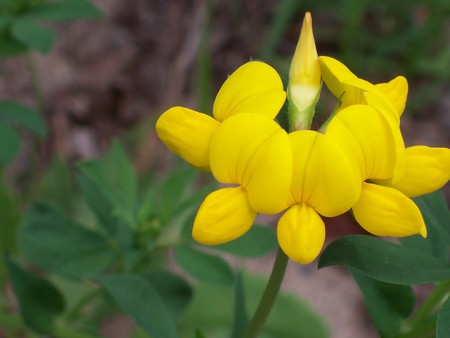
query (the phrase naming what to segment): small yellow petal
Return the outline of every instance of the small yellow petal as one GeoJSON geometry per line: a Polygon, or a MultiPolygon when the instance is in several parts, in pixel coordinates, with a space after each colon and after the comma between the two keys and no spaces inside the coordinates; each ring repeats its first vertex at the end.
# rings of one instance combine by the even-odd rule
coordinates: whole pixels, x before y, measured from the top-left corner
{"type": "Polygon", "coordinates": [[[357,79],[356,75],[351,72],[344,64],[333,58],[325,56],[320,56],[319,61],[323,80],[328,88],[334,96],[343,102],[350,102],[353,104],[363,103],[362,93],[359,88],[355,89],[350,86],[345,85],[344,82],[350,79],[357,79]]]}
{"type": "Polygon", "coordinates": [[[250,203],[254,210],[261,213],[269,214],[278,213],[286,208],[289,194],[292,175],[292,155],[288,135],[277,123],[267,117],[256,114],[241,114],[231,117],[222,123],[213,136],[211,141],[210,156],[211,169],[213,174],[218,181],[224,183],[241,185],[247,190],[250,203]]]}
{"type": "Polygon", "coordinates": [[[208,195],[200,207],[196,216],[192,232],[193,238],[200,243],[208,245],[215,245],[225,243],[233,240],[241,236],[250,229],[256,217],[256,213],[249,204],[246,192],[242,187],[235,187],[231,188],[225,188],[215,191],[208,195]]]}
{"type": "Polygon", "coordinates": [[[325,226],[323,221],[319,215],[309,206],[305,204],[295,204],[288,209],[281,217],[278,223],[277,230],[278,240],[281,248],[289,258],[302,264],[307,264],[313,261],[319,254],[323,246],[325,239],[325,226]]]}
{"type": "Polygon", "coordinates": [[[361,186],[361,181],[352,169],[350,162],[343,150],[330,138],[324,135],[314,131],[303,130],[294,132],[289,134],[294,159],[292,189],[293,200],[297,203],[306,203],[316,210],[320,214],[329,217],[337,216],[347,211],[355,204],[359,197],[361,186]]]}
{"type": "Polygon", "coordinates": [[[419,209],[413,201],[396,189],[369,183],[363,183],[362,191],[360,199],[353,208],[353,214],[358,223],[366,230],[374,235],[381,236],[403,237],[421,233],[422,237],[426,237],[426,228],[423,218],[419,209]]]}
{"type": "Polygon", "coordinates": [[[330,137],[341,147],[352,162],[354,170],[359,174],[361,180],[392,177],[397,160],[398,152],[395,146],[395,140],[391,127],[384,117],[371,107],[367,105],[352,105],[338,112],[327,127],[325,134],[330,137]]]}
{"type": "Polygon", "coordinates": [[[217,120],[222,121],[233,115],[244,113],[254,113],[264,115],[273,120],[280,110],[286,98],[286,96],[281,79],[275,69],[265,63],[258,61],[251,61],[238,68],[224,83],[220,89],[215,100],[213,108],[213,115],[217,120]]]}
{"type": "Polygon", "coordinates": [[[203,170],[209,170],[209,149],[211,137],[214,132],[220,124],[217,120],[209,116],[184,107],[173,107],[162,114],[156,124],[156,132],[163,143],[170,149],[193,166],[203,170]]]}
{"type": "Polygon", "coordinates": [[[405,108],[408,92],[408,83],[406,78],[402,76],[398,76],[387,83],[382,83],[374,85],[378,89],[393,102],[399,117],[401,116],[405,108]]]}
{"type": "Polygon", "coordinates": [[[424,146],[414,146],[406,148],[406,170],[400,180],[393,184],[388,181],[381,181],[380,183],[390,186],[402,192],[409,197],[414,197],[430,193],[441,188],[447,183],[450,178],[450,149],[446,148],[435,148],[424,146]]]}

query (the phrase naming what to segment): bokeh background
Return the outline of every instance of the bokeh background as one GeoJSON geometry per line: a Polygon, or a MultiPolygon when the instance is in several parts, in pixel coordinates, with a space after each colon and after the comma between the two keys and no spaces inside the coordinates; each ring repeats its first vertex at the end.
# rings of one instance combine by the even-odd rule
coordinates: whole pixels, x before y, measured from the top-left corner
{"type": "MultiPolygon", "coordinates": [[[[175,160],[155,136],[154,125],[157,118],[163,111],[175,105],[186,106],[206,113],[210,112],[215,94],[227,75],[249,59],[260,59],[273,65],[285,80],[297,41],[304,13],[310,10],[319,54],[332,56],[341,60],[357,75],[375,83],[385,82],[398,75],[403,75],[408,79],[410,87],[408,102],[402,123],[406,145],[420,144],[449,147],[450,141],[450,2],[446,0],[384,0],[372,1],[331,0],[311,1],[289,0],[93,0],[105,15],[102,19],[49,25],[59,33],[57,43],[50,53],[34,55],[43,86],[44,116],[50,130],[49,137],[37,145],[32,137],[27,138],[20,154],[7,169],[7,177],[19,192],[25,182],[37,179],[58,159],[70,164],[79,160],[97,157],[108,148],[112,139],[118,137],[122,139],[140,175],[144,176],[164,172],[175,160]]],[[[344,271],[338,268],[330,268],[317,272],[315,264],[302,267],[290,264],[285,287],[304,298],[328,321],[333,337],[377,337],[363,309],[362,297],[344,271]]],[[[0,97],[34,106],[33,90],[26,58],[18,57],[0,60],[0,97]]],[[[109,322],[105,335],[116,336],[132,324],[123,317],[109,322]]],[[[325,92],[318,108],[319,120],[331,112],[336,102],[325,92]]],[[[269,258],[244,263],[256,271],[266,274],[269,258]]]]}

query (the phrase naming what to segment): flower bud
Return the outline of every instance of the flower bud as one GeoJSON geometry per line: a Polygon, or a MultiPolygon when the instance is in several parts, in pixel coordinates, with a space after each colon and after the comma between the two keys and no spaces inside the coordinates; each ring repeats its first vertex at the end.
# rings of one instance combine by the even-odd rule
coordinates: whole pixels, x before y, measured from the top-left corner
{"type": "Polygon", "coordinates": [[[315,107],[320,95],[321,87],[321,74],[316,47],[313,34],[311,14],[307,12],[304,18],[299,40],[291,64],[289,76],[288,93],[289,106],[288,109],[290,129],[295,130],[309,129],[315,112],[315,107]]]}

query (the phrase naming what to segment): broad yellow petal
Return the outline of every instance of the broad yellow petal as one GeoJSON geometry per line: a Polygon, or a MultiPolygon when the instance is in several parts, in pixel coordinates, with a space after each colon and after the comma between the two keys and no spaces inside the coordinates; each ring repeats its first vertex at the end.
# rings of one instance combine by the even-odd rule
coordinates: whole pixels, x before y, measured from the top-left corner
{"type": "Polygon", "coordinates": [[[193,238],[200,243],[208,245],[215,245],[225,243],[233,240],[241,236],[250,229],[256,217],[256,213],[251,207],[248,200],[246,192],[242,187],[234,187],[232,188],[225,188],[215,191],[208,195],[200,207],[196,216],[192,232],[193,238]]]}
{"type": "Polygon", "coordinates": [[[354,169],[360,176],[361,181],[368,179],[385,178],[389,178],[393,175],[398,155],[391,127],[384,117],[371,107],[367,105],[352,105],[340,111],[332,120],[327,127],[325,134],[334,140],[344,151],[351,161],[354,169]]]}
{"type": "Polygon", "coordinates": [[[363,228],[374,235],[381,236],[403,237],[421,233],[422,237],[426,237],[426,227],[420,211],[414,202],[402,193],[394,188],[368,183],[363,183],[363,185],[360,199],[353,208],[354,217],[363,228]]]}
{"type": "Polygon", "coordinates": [[[205,170],[209,170],[209,149],[211,137],[214,132],[220,124],[217,120],[209,116],[184,107],[173,107],[162,114],[156,124],[156,132],[163,143],[170,149],[193,166],[205,170]]]}
{"type": "Polygon", "coordinates": [[[376,84],[375,87],[381,91],[385,96],[389,98],[394,105],[399,116],[401,116],[405,108],[408,92],[408,83],[406,78],[402,76],[398,76],[387,83],[376,84]]]}
{"type": "Polygon", "coordinates": [[[389,182],[381,182],[379,183],[388,185],[400,191],[410,197],[414,197],[430,193],[441,188],[447,183],[450,178],[450,149],[446,148],[435,148],[424,146],[414,146],[406,148],[406,170],[400,180],[393,184],[389,182]]]}
{"type": "Polygon", "coordinates": [[[247,191],[250,204],[257,212],[268,214],[278,213],[286,208],[289,194],[292,175],[292,155],[288,135],[279,125],[269,118],[256,114],[239,114],[225,120],[212,137],[210,151],[210,160],[212,173],[219,182],[233,184],[241,184],[247,191]]]}
{"type": "Polygon", "coordinates": [[[305,204],[295,204],[288,209],[281,217],[278,222],[277,231],[278,241],[282,249],[289,258],[302,264],[307,264],[313,261],[319,254],[323,246],[325,239],[325,226],[323,221],[313,208],[305,204]]]}
{"type": "Polygon", "coordinates": [[[270,65],[257,61],[251,61],[238,68],[224,83],[220,89],[215,100],[213,108],[213,115],[217,120],[222,121],[233,115],[244,113],[254,113],[264,115],[271,119],[275,118],[284,103],[286,96],[281,79],[276,71],[270,65]]]}
{"type": "Polygon", "coordinates": [[[355,204],[359,197],[361,186],[361,181],[352,169],[351,165],[344,151],[330,138],[317,132],[304,130],[305,131],[297,131],[289,134],[294,160],[293,169],[292,192],[294,203],[306,203],[316,210],[320,214],[329,217],[334,217],[347,211],[355,204]]]}

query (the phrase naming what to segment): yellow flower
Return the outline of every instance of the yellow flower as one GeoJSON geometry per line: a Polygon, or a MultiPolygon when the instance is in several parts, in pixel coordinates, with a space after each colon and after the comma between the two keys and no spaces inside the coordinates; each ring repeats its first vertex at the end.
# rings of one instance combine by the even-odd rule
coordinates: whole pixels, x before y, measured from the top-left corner
{"type": "Polygon", "coordinates": [[[325,227],[320,215],[331,217],[337,216],[347,211],[355,204],[359,197],[361,184],[345,154],[337,144],[328,137],[315,131],[303,130],[289,134],[293,158],[293,174],[289,204],[289,208],[280,218],[277,228],[278,241],[284,252],[292,259],[303,264],[309,263],[317,257],[324,243],[325,237],[325,227]]]}
{"type": "Polygon", "coordinates": [[[329,124],[326,130],[326,135],[333,139],[351,159],[353,169],[360,174],[361,188],[361,196],[352,209],[355,218],[362,227],[374,235],[400,237],[407,236],[420,233],[425,238],[427,231],[423,218],[419,209],[409,197],[417,196],[431,192],[440,188],[447,182],[450,176],[450,149],[444,148],[431,148],[423,146],[410,147],[400,151],[395,147],[396,139],[386,118],[370,105],[351,105],[339,111],[329,124]],[[405,156],[405,167],[398,179],[393,182],[392,178],[396,170],[398,156],[405,156]]]}
{"type": "Polygon", "coordinates": [[[312,27],[312,20],[311,15],[308,11],[305,15],[300,36],[292,61],[289,74],[288,94],[289,106],[289,117],[291,130],[296,130],[309,129],[315,112],[315,106],[319,98],[321,89],[321,73],[312,27]]]}
{"type": "Polygon", "coordinates": [[[287,205],[292,177],[292,157],[288,135],[276,122],[265,116],[247,113],[235,115],[225,120],[211,138],[210,153],[210,164],[213,175],[220,182],[231,186],[220,189],[208,195],[199,210],[195,219],[192,233],[195,240],[203,244],[212,245],[224,243],[237,238],[246,232],[254,222],[257,213],[272,214],[278,213],[285,209],[287,205]]]}
{"type": "Polygon", "coordinates": [[[278,113],[286,98],[282,82],[278,74],[271,66],[259,61],[251,61],[238,68],[224,83],[218,93],[213,106],[213,117],[184,107],[174,107],[164,112],[158,120],[156,126],[156,130],[159,137],[168,148],[195,167],[204,170],[210,170],[209,155],[209,148],[212,135],[223,121],[232,116],[244,113],[256,113],[273,119],[278,113]]]}

